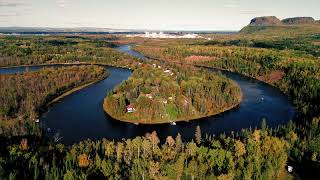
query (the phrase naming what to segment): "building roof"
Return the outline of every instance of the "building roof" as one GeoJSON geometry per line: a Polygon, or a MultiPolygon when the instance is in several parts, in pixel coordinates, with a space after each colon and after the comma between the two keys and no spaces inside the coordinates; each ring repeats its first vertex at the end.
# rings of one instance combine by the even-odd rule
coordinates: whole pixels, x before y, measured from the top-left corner
{"type": "Polygon", "coordinates": [[[130,104],[126,107],[129,108],[133,108],[135,107],[131,104],[130,104]]]}

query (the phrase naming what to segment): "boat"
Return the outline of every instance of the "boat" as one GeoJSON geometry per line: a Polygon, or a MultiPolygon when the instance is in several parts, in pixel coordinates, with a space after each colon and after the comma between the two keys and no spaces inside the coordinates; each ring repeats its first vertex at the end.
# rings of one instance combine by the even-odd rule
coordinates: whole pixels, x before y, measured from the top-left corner
{"type": "Polygon", "coordinates": [[[172,125],[176,125],[176,123],[172,121],[170,121],[171,126],[172,125]]]}

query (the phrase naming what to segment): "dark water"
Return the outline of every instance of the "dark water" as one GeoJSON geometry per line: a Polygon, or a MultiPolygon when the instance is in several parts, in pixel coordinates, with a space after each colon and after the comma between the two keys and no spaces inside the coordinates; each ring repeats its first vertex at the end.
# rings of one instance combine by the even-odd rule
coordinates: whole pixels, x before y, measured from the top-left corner
{"type": "Polygon", "coordinates": [[[64,66],[72,66],[70,65],[64,65],[57,64],[53,65],[40,65],[36,66],[38,65],[32,66],[21,66],[6,68],[0,68],[0,74],[9,74],[20,73],[32,71],[36,71],[41,69],[44,68],[48,67],[52,68],[56,68],[64,66]]]}
{"type": "Polygon", "coordinates": [[[122,45],[115,48],[116,49],[121,52],[125,53],[131,56],[132,56],[145,60],[147,60],[147,58],[142,54],[138,52],[131,49],[131,45],[122,45]]]}
{"type": "MultiPolygon", "coordinates": [[[[257,81],[234,73],[226,72],[220,72],[237,82],[240,86],[243,94],[243,100],[239,107],[220,115],[202,119],[198,121],[184,122],[179,122],[174,126],[168,124],[156,125],[135,125],[114,120],[105,114],[102,107],[103,100],[107,93],[118,84],[125,80],[131,75],[131,71],[125,69],[110,67],[106,67],[111,75],[106,79],[76,92],[62,99],[61,102],[57,103],[46,113],[42,116],[40,120],[45,129],[50,129],[49,135],[53,136],[58,133],[62,143],[71,144],[86,139],[99,139],[103,138],[112,139],[132,138],[156,130],[160,138],[164,138],[169,135],[174,136],[179,132],[185,140],[187,140],[194,137],[194,133],[197,125],[200,125],[203,134],[216,134],[224,132],[238,131],[244,128],[254,127],[259,126],[262,119],[266,118],[268,126],[274,127],[287,122],[293,118],[295,113],[294,108],[285,96],[278,90],[266,84],[257,81]]],[[[131,50],[129,45],[125,45],[117,48],[118,50],[143,59],[143,55],[131,50]]],[[[7,72],[10,70],[0,69],[0,73],[7,72]]]]}

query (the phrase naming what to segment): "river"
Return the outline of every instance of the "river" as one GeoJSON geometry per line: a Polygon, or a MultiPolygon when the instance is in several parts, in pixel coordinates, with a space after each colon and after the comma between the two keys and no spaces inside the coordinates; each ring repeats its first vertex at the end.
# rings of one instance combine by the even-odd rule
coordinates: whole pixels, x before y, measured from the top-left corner
{"type": "MultiPolygon", "coordinates": [[[[123,138],[133,138],[137,136],[141,136],[148,132],[156,131],[161,140],[170,135],[175,137],[179,132],[185,140],[189,140],[194,137],[196,126],[200,126],[203,134],[218,134],[224,132],[229,133],[232,131],[239,131],[244,128],[256,127],[260,125],[262,119],[265,118],[269,127],[275,127],[280,124],[283,124],[294,118],[295,111],[293,106],[284,94],[277,89],[265,83],[234,73],[223,71],[221,73],[238,83],[243,94],[243,99],[239,106],[231,110],[218,115],[189,122],[178,122],[177,125],[164,124],[156,125],[137,125],[121,122],[113,119],[104,113],[102,105],[104,99],[107,93],[131,75],[131,71],[126,69],[111,67],[105,67],[111,73],[108,78],[77,91],[65,97],[51,107],[48,112],[44,113],[40,118],[41,124],[46,131],[48,135],[52,137],[58,134],[62,143],[69,144],[87,139],[97,140],[102,138],[119,140],[123,138]]],[[[0,68],[0,74],[3,74],[36,70],[44,67],[40,66],[33,66],[28,68],[23,67],[5,68],[0,68]]],[[[142,59],[146,59],[143,55],[132,50],[130,45],[123,45],[116,48],[117,50],[142,59]]],[[[53,65],[53,67],[59,67],[63,65],[53,65]]]]}

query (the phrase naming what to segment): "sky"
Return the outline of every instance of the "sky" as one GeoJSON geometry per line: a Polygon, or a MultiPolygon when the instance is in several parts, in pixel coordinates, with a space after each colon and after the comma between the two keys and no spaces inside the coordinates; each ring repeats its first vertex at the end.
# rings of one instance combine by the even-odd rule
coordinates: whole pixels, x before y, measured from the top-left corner
{"type": "Polygon", "coordinates": [[[27,27],[93,27],[108,28],[133,29],[168,30],[238,30],[249,23],[252,18],[259,16],[276,16],[281,19],[289,17],[304,16],[310,16],[320,20],[320,0],[219,0],[0,0],[0,27],[22,26],[27,27]]]}

